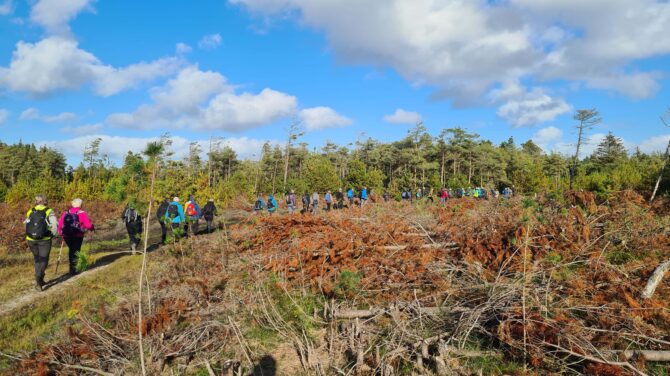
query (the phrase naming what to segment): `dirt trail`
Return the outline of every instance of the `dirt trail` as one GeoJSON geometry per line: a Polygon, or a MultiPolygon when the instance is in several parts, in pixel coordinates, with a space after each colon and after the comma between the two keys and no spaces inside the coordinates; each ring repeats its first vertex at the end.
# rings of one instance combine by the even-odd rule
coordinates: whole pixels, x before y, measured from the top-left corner
{"type": "MultiPolygon", "coordinates": [[[[0,303],[0,317],[4,316],[30,305],[41,299],[55,295],[70,288],[80,279],[96,275],[103,272],[119,258],[132,255],[127,246],[123,245],[109,248],[102,250],[96,252],[108,253],[98,259],[84,272],[75,276],[71,277],[66,274],[60,276],[46,281],[45,291],[36,291],[32,285],[21,293],[16,298],[0,303]]],[[[108,231],[97,235],[94,240],[98,241],[102,240],[119,238],[127,236],[125,232],[125,228],[119,223],[107,227],[108,231]]],[[[160,236],[160,228],[157,223],[150,227],[149,246],[148,251],[151,252],[159,248],[160,236]]],[[[225,220],[228,226],[239,221],[247,214],[241,211],[232,211],[225,214],[225,220]]],[[[66,260],[64,265],[61,261],[63,270],[67,269],[66,260]]],[[[204,222],[201,222],[200,230],[204,230],[204,222]]],[[[66,249],[63,256],[67,259],[66,249]]],[[[138,252],[137,257],[142,255],[138,252]]],[[[57,248],[54,252],[58,252],[57,248]]]]}

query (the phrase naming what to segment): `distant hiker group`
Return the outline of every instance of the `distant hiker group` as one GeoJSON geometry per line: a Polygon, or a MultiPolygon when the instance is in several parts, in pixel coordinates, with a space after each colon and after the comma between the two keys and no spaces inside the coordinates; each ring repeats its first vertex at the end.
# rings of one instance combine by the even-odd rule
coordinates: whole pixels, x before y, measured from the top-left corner
{"type": "MultiPolygon", "coordinates": [[[[334,195],[328,189],[323,196],[322,206],[320,193],[315,191],[311,195],[306,191],[301,197],[301,214],[309,213],[316,214],[321,210],[328,211],[335,209],[351,208],[357,206],[362,207],[366,206],[370,198],[368,187],[361,187],[358,193],[351,187],[344,192],[339,188],[334,195]]],[[[480,199],[496,198],[501,196],[500,192],[495,188],[487,189],[482,187],[450,189],[443,188],[439,190],[438,195],[441,204],[446,204],[448,199],[470,197],[480,199]]],[[[400,201],[408,203],[424,201],[430,203],[434,202],[433,188],[429,190],[422,188],[416,190],[404,189],[400,194],[400,201]]],[[[271,194],[266,196],[262,193],[256,197],[253,208],[254,213],[260,214],[266,211],[270,214],[277,212],[278,206],[275,196],[271,194]]],[[[289,214],[294,214],[298,208],[298,200],[294,190],[290,190],[285,196],[285,203],[289,214]]],[[[502,191],[502,198],[510,198],[512,194],[512,188],[506,187],[502,191]]],[[[381,198],[384,203],[389,202],[393,199],[388,191],[384,191],[381,198]]]]}

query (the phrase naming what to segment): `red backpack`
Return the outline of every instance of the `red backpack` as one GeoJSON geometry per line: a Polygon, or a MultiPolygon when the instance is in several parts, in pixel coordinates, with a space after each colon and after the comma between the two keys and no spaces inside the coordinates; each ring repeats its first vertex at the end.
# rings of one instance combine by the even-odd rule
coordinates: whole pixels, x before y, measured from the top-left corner
{"type": "Polygon", "coordinates": [[[198,215],[197,210],[195,204],[191,202],[192,203],[189,203],[186,210],[186,214],[190,217],[194,217],[198,215]]]}

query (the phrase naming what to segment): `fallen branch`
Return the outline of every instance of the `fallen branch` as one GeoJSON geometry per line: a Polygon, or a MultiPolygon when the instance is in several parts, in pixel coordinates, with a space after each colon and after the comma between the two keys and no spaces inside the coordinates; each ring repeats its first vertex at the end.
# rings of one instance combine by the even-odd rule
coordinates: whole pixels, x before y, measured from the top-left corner
{"type": "Polygon", "coordinates": [[[624,351],[611,351],[612,354],[622,354],[626,359],[630,359],[640,357],[644,357],[645,360],[655,362],[670,362],[670,351],[641,350],[626,350],[624,351]]]}
{"type": "Polygon", "coordinates": [[[654,271],[648,281],[644,290],[643,291],[642,295],[641,295],[643,299],[650,299],[653,295],[656,289],[662,280],[665,274],[670,268],[670,259],[658,265],[654,271]]]}

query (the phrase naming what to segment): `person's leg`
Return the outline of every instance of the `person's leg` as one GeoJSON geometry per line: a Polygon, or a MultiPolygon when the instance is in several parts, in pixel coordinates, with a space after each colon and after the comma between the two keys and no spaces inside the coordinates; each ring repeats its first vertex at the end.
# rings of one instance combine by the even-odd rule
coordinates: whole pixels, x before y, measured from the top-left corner
{"type": "Polygon", "coordinates": [[[69,270],[71,275],[77,274],[76,266],[79,252],[80,252],[83,241],[83,237],[69,237],[64,239],[68,247],[69,270]]]}
{"type": "Polygon", "coordinates": [[[192,231],[193,235],[196,235],[198,233],[199,229],[199,219],[196,219],[192,224],[192,231]]]}
{"type": "Polygon", "coordinates": [[[166,224],[162,221],[159,222],[161,229],[161,243],[164,244],[166,243],[167,235],[167,228],[166,224]]]}
{"type": "Polygon", "coordinates": [[[34,266],[35,282],[37,290],[41,290],[42,282],[44,277],[44,273],[46,268],[46,263],[42,255],[40,241],[28,241],[29,247],[34,257],[34,266]]]}

